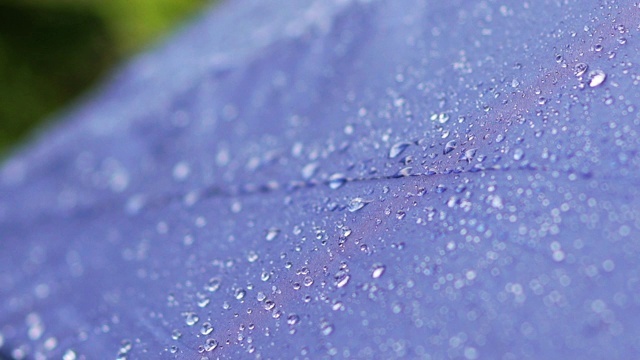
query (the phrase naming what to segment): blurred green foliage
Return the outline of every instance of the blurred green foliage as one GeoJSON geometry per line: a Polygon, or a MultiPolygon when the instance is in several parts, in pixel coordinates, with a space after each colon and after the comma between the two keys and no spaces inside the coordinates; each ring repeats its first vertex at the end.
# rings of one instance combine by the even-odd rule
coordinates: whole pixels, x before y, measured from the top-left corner
{"type": "Polygon", "coordinates": [[[93,84],[117,63],[173,27],[176,23],[211,1],[202,0],[0,0],[0,158],[7,153],[8,148],[22,139],[48,115],[64,106],[93,84]]]}

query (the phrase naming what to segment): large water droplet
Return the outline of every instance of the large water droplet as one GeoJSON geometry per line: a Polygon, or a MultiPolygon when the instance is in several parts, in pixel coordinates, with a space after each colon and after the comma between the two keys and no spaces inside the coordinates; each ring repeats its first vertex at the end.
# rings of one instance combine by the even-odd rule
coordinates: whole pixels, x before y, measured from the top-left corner
{"type": "Polygon", "coordinates": [[[350,275],[341,271],[341,272],[338,273],[335,278],[335,285],[337,288],[341,288],[347,285],[350,279],[350,275]]]}
{"type": "Polygon", "coordinates": [[[448,154],[453,151],[456,147],[457,146],[457,142],[454,140],[450,140],[452,141],[447,142],[444,147],[443,152],[444,155],[448,154]]]}
{"type": "Polygon", "coordinates": [[[367,205],[370,201],[366,200],[362,199],[364,198],[357,197],[357,198],[352,199],[349,204],[348,209],[351,212],[355,212],[361,209],[367,205]]]}
{"type": "Polygon", "coordinates": [[[395,144],[390,148],[388,156],[391,160],[392,159],[397,157],[404,152],[406,148],[410,145],[410,143],[404,142],[400,142],[395,144]]]}
{"type": "Polygon", "coordinates": [[[328,184],[329,188],[333,189],[337,189],[341,187],[345,184],[347,180],[344,174],[338,173],[334,173],[336,174],[331,175],[328,180],[328,184]]]}
{"type": "Polygon", "coordinates": [[[594,70],[589,73],[589,86],[593,88],[594,87],[596,87],[600,85],[604,82],[606,78],[606,74],[601,70],[594,70]]]}

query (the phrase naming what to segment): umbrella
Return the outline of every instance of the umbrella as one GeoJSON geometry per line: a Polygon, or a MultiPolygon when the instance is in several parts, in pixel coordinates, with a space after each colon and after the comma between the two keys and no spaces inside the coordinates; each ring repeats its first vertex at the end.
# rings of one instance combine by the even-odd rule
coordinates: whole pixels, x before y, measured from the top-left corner
{"type": "Polygon", "coordinates": [[[239,1],[209,11],[163,45],[132,60],[107,84],[6,161],[0,172],[0,352],[14,359],[169,358],[501,358],[631,358],[638,355],[640,301],[638,175],[638,5],[631,1],[355,1],[239,1]]]}

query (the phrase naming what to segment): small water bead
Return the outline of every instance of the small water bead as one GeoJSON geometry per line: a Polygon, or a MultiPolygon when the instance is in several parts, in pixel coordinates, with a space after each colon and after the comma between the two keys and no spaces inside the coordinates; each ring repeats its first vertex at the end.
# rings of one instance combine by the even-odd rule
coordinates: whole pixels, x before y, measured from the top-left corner
{"type": "Polygon", "coordinates": [[[577,77],[579,77],[583,75],[588,69],[588,65],[585,63],[581,63],[583,62],[576,64],[574,68],[574,75],[577,77]]]}
{"type": "Polygon", "coordinates": [[[207,306],[210,302],[210,298],[209,298],[203,295],[205,294],[198,293],[197,295],[198,299],[197,304],[200,308],[203,308],[207,306]]]}
{"type": "Polygon", "coordinates": [[[314,282],[313,278],[306,276],[303,281],[303,285],[306,287],[307,287],[311,286],[314,282]]]}
{"type": "Polygon", "coordinates": [[[372,278],[376,279],[381,277],[384,273],[386,269],[386,268],[383,264],[377,263],[378,264],[374,264],[372,271],[372,278]]]}
{"type": "Polygon", "coordinates": [[[237,300],[241,300],[245,297],[246,293],[246,291],[244,289],[240,288],[238,289],[236,289],[235,292],[234,296],[237,300]]]}
{"type": "Polygon", "coordinates": [[[299,321],[299,316],[295,314],[290,314],[287,318],[287,323],[292,326],[297,324],[299,321]]]}
{"type": "Polygon", "coordinates": [[[343,186],[347,181],[346,177],[344,174],[338,173],[334,173],[336,174],[331,175],[328,180],[328,184],[329,188],[334,190],[339,188],[343,186]]]}
{"type": "Polygon", "coordinates": [[[333,325],[325,321],[321,323],[321,332],[324,336],[328,336],[329,335],[333,332],[334,328],[333,325]]]}
{"type": "MultiPolygon", "coordinates": [[[[46,351],[51,351],[55,349],[57,347],[58,343],[57,338],[53,337],[49,337],[43,344],[46,351]]],[[[3,340],[1,334],[0,337],[0,347],[2,346],[3,340]]]]}
{"type": "Polygon", "coordinates": [[[66,350],[62,357],[63,360],[75,360],[77,359],[77,355],[75,351],[70,349],[69,349],[67,350],[66,350]]]}
{"type": "Polygon", "coordinates": [[[189,164],[183,161],[178,163],[174,166],[172,173],[173,176],[176,181],[182,181],[186,179],[189,175],[191,171],[189,164]]]}
{"type": "Polygon", "coordinates": [[[196,324],[199,320],[199,319],[198,315],[193,312],[186,312],[182,314],[185,316],[185,321],[188,326],[192,326],[196,324]]]}
{"type": "Polygon", "coordinates": [[[590,72],[588,77],[589,79],[589,86],[593,88],[594,87],[596,87],[600,85],[604,82],[606,78],[606,74],[601,70],[595,70],[590,72]]]}
{"type": "Polygon", "coordinates": [[[179,349],[178,348],[177,346],[173,345],[169,348],[171,349],[169,350],[171,354],[173,354],[177,353],[179,349]]]}
{"type": "Polygon", "coordinates": [[[179,330],[175,329],[172,332],[171,336],[173,340],[178,340],[182,337],[182,333],[179,330]]]}
{"type": "Polygon", "coordinates": [[[430,120],[434,121],[438,121],[440,124],[444,124],[448,122],[450,118],[449,114],[442,112],[444,113],[433,114],[431,115],[430,120]]]}
{"type": "Polygon", "coordinates": [[[258,260],[259,256],[258,255],[255,251],[250,251],[248,255],[247,256],[247,260],[251,263],[252,263],[258,260]]]}
{"type": "Polygon", "coordinates": [[[261,274],[261,280],[264,281],[268,281],[270,277],[270,275],[267,271],[263,271],[261,274]]]}
{"type": "Polygon", "coordinates": [[[200,333],[203,335],[207,335],[214,331],[214,327],[212,326],[210,322],[204,322],[200,330],[200,333]]]}
{"type": "Polygon", "coordinates": [[[600,44],[598,44],[594,46],[594,51],[599,52],[603,50],[603,46],[600,44]]]}
{"type": "Polygon", "coordinates": [[[315,174],[320,166],[318,162],[312,162],[304,166],[301,172],[302,177],[304,180],[308,180],[312,178],[315,174]]]}
{"type": "Polygon", "coordinates": [[[406,148],[411,144],[407,142],[401,142],[394,144],[390,149],[388,155],[389,158],[392,159],[397,157],[404,152],[406,148]]]}
{"type": "Polygon", "coordinates": [[[217,277],[211,277],[205,286],[205,290],[209,291],[210,292],[214,292],[218,290],[220,286],[221,282],[221,278],[217,277]]]}
{"type": "Polygon", "coordinates": [[[118,355],[121,356],[125,355],[132,349],[133,345],[131,341],[127,340],[123,340],[120,348],[118,351],[118,355]]]}
{"type": "Polygon", "coordinates": [[[272,241],[280,234],[281,230],[277,228],[271,228],[267,230],[267,232],[265,238],[268,241],[272,241]]]}
{"type": "Polygon", "coordinates": [[[514,152],[513,158],[517,161],[521,160],[524,156],[524,152],[523,150],[518,148],[514,152]]]}

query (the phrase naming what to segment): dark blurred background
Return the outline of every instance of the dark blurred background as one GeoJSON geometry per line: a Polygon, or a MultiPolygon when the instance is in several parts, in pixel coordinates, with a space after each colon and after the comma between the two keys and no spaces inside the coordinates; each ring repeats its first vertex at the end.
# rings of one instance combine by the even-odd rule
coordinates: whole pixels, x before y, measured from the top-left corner
{"type": "Polygon", "coordinates": [[[9,148],[23,139],[48,116],[67,105],[94,84],[117,64],[137,51],[156,42],[174,27],[204,6],[213,2],[212,0],[0,0],[0,160],[6,156],[9,148]]]}

